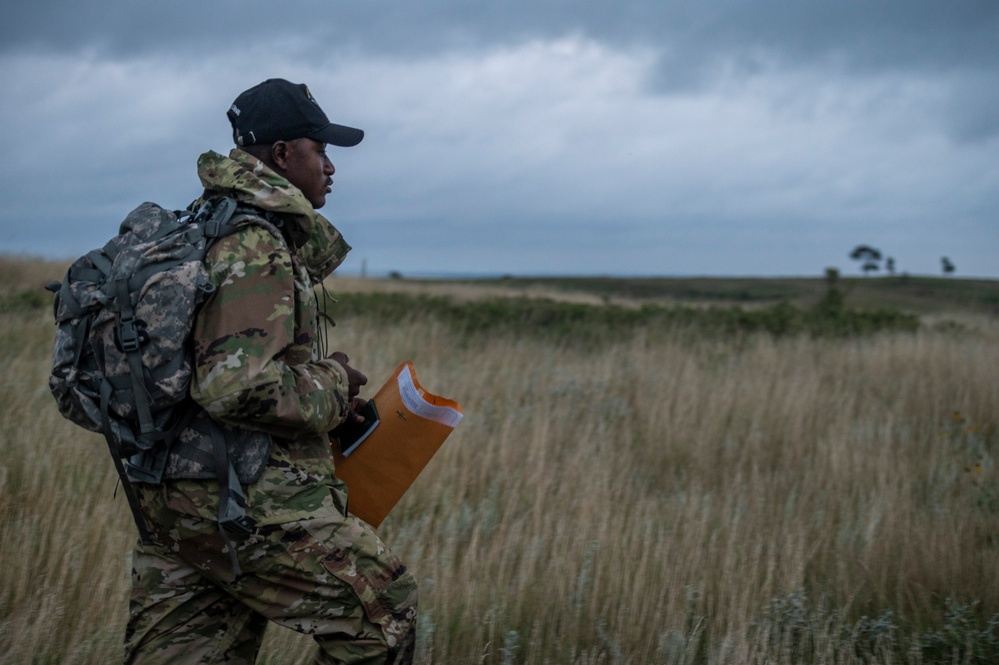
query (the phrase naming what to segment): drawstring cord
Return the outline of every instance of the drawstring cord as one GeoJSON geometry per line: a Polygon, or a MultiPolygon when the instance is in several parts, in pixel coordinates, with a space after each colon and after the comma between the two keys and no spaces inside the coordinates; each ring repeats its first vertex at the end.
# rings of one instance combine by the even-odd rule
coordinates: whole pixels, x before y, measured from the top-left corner
{"type": "Polygon", "coordinates": [[[320,358],[328,358],[330,353],[329,346],[329,329],[336,325],[334,320],[327,312],[330,302],[336,302],[329,294],[325,285],[325,281],[320,281],[322,296],[318,299],[316,319],[316,330],[317,348],[320,358]]]}

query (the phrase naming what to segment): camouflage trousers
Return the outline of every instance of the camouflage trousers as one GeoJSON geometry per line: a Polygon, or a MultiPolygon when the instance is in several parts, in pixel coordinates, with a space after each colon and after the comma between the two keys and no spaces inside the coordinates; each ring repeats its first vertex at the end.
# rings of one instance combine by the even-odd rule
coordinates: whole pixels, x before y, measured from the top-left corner
{"type": "Polygon", "coordinates": [[[268,621],[313,636],[319,647],[318,663],[411,663],[414,651],[417,592],[415,579],[365,522],[343,514],[327,501],[306,519],[259,527],[246,537],[232,537],[242,574],[235,578],[227,547],[215,521],[173,511],[162,487],[146,487],[139,492],[154,542],[150,544],[137,543],[132,556],[132,589],[125,649],[125,663],[254,663],[268,621]]]}

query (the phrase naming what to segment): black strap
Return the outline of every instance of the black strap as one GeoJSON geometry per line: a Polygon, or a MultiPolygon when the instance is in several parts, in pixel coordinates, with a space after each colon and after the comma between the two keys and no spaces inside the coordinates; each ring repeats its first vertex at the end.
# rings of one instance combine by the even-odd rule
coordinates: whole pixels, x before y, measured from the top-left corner
{"type": "Polygon", "coordinates": [[[219,486],[219,508],[218,521],[219,531],[228,550],[233,573],[237,579],[242,573],[236,553],[236,548],[229,535],[245,536],[251,531],[251,520],[245,515],[245,500],[240,483],[234,468],[230,463],[223,433],[219,427],[211,427],[211,434],[215,456],[215,471],[219,486]]]}
{"type": "Polygon", "coordinates": [[[120,279],[115,281],[115,297],[118,307],[118,325],[119,341],[128,360],[133,389],[133,397],[139,424],[139,437],[143,438],[154,433],[156,429],[151,412],[151,399],[145,384],[145,376],[141,360],[141,340],[130,298],[127,279],[120,279]]]}
{"type": "Polygon", "coordinates": [[[71,267],[70,270],[74,277],[80,279],[85,279],[96,282],[110,274],[113,266],[113,261],[120,251],[112,238],[103,249],[98,249],[92,250],[85,255],[99,272],[95,273],[92,269],[87,269],[82,266],[71,267]]]}
{"type": "Polygon", "coordinates": [[[68,314],[67,318],[82,316],[85,313],[83,308],[77,300],[70,287],[70,279],[68,276],[61,285],[59,291],[59,297],[67,309],[68,314]]]}
{"type": "Polygon", "coordinates": [[[109,401],[112,389],[109,383],[101,382],[101,400],[102,428],[124,492],[131,511],[142,542],[147,545],[151,544],[151,537],[142,515],[138,498],[124,468],[118,445],[111,429],[109,413],[109,401]]]}

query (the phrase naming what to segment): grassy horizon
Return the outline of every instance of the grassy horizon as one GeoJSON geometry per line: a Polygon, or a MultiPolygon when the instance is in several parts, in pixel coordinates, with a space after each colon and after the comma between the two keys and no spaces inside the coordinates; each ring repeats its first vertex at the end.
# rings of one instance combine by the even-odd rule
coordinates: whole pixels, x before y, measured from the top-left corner
{"type": "MultiPolygon", "coordinates": [[[[351,274],[337,274],[329,280],[339,291],[353,293],[415,293],[443,295],[460,300],[472,300],[490,296],[513,297],[534,297],[589,304],[689,303],[751,306],[785,301],[805,308],[820,301],[831,285],[828,275],[776,277],[724,277],[702,276],[666,277],[560,276],[507,276],[503,277],[439,279],[403,276],[365,279],[351,274]]],[[[967,278],[958,275],[946,276],[891,274],[864,276],[839,273],[832,285],[842,292],[848,304],[853,307],[896,308],[924,315],[967,311],[989,314],[999,314],[999,279],[967,278]]],[[[0,295],[16,295],[10,291],[33,292],[50,280],[61,279],[69,262],[0,254],[0,295]]]]}

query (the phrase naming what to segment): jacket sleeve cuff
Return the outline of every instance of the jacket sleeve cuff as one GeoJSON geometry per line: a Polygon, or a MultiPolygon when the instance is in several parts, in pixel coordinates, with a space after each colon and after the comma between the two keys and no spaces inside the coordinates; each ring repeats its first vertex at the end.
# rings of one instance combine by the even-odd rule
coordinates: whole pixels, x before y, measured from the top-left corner
{"type": "Polygon", "coordinates": [[[317,364],[328,372],[331,382],[327,389],[334,393],[328,422],[325,428],[326,431],[332,430],[346,420],[349,412],[349,385],[346,370],[336,361],[329,359],[320,360],[317,364]]]}

